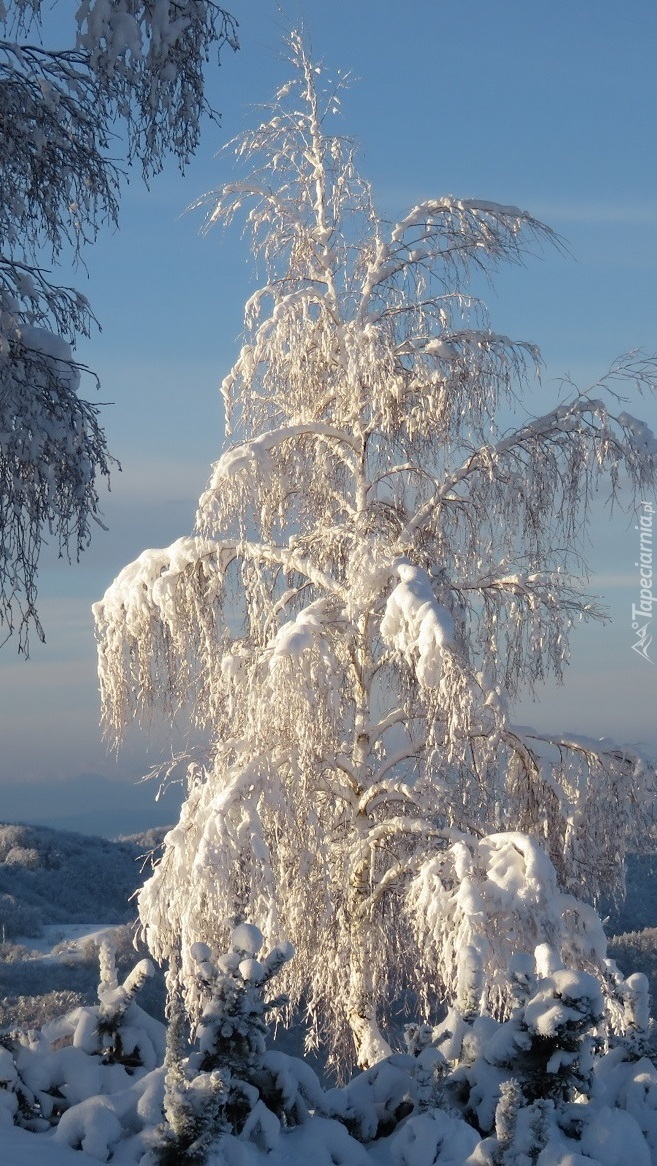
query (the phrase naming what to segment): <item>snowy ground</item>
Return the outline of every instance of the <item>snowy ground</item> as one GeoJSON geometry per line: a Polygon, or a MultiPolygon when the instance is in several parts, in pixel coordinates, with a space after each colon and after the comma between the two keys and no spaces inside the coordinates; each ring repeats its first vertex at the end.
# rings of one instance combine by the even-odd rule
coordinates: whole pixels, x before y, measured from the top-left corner
{"type": "Polygon", "coordinates": [[[33,937],[18,936],[15,942],[34,954],[34,958],[54,958],[82,956],[87,945],[90,941],[97,944],[105,933],[115,930],[116,926],[103,923],[92,923],[82,924],[74,923],[72,924],[53,924],[43,926],[43,935],[37,938],[33,937]]]}
{"type": "MultiPolygon", "coordinates": [[[[317,1118],[307,1126],[298,1128],[286,1137],[282,1150],[265,1153],[243,1143],[239,1145],[234,1140],[231,1148],[233,1155],[228,1159],[211,1156],[207,1166],[226,1166],[227,1161],[234,1166],[278,1166],[333,1166],[337,1162],[347,1166],[397,1166],[399,1159],[391,1157],[387,1139],[368,1150],[349,1139],[344,1128],[325,1119],[317,1118]]],[[[99,1158],[68,1147],[54,1140],[54,1132],[43,1134],[33,1134],[12,1125],[2,1124],[0,1128],[0,1160],[3,1166],[98,1166],[99,1158]]],[[[457,1138],[453,1147],[455,1154],[440,1158],[441,1166],[461,1166],[465,1159],[464,1148],[457,1138]]],[[[417,1166],[429,1163],[431,1159],[422,1155],[421,1143],[417,1148],[417,1166]]],[[[122,1159],[111,1159],[119,1164],[122,1159]]]]}
{"type": "MultiPolygon", "coordinates": [[[[476,1134],[444,1113],[433,1117],[419,1115],[399,1127],[396,1134],[365,1146],[350,1139],[343,1124],[318,1115],[299,1128],[280,1134],[268,1150],[232,1138],[208,1160],[208,1166],[310,1166],[423,1166],[438,1162],[442,1166],[473,1166],[489,1160],[475,1152],[476,1134]],[[440,1126],[438,1139],[435,1121],[440,1126]]],[[[565,1166],[566,1162],[590,1163],[594,1166],[649,1166],[650,1161],[657,1162],[657,1154],[652,1158],[633,1120],[616,1109],[601,1111],[598,1104],[591,1128],[576,1157],[569,1156],[574,1144],[552,1145],[539,1159],[541,1166],[565,1166]]],[[[93,1166],[106,1158],[101,1145],[94,1154],[70,1148],[53,1130],[43,1133],[29,1133],[2,1120],[0,1114],[0,1166],[93,1166]]],[[[116,931],[116,926],[102,923],[47,924],[41,938],[17,937],[17,942],[29,952],[29,965],[53,966],[59,961],[69,967],[83,965],[104,934],[116,931]]],[[[127,1141],[113,1146],[112,1166],[135,1166],[137,1158],[127,1141]]],[[[148,1131],[155,1129],[157,1117],[148,1131]]]]}
{"type": "Polygon", "coordinates": [[[82,1166],[86,1164],[98,1163],[98,1159],[90,1157],[86,1154],[55,1143],[52,1134],[32,1134],[13,1125],[3,1124],[0,1130],[0,1159],[4,1166],[82,1166]]]}

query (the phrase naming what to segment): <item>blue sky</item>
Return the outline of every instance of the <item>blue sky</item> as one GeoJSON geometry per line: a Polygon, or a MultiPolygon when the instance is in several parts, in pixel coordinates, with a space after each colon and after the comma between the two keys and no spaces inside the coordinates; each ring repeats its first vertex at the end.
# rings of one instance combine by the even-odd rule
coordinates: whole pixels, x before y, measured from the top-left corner
{"type": "MultiPolygon", "coordinates": [[[[242,305],[253,286],[247,243],[238,234],[199,236],[203,215],[182,213],[201,193],[230,178],[230,157],[215,158],[220,146],[258,115],[250,106],[266,101],[287,73],[281,42],[286,29],[304,24],[316,57],[355,76],[335,129],[361,141],[360,163],[384,215],[392,218],[423,197],[448,193],[522,205],[555,228],[566,240],[570,255],[549,254],[501,274],[488,298],[495,329],[540,344],[547,366],[534,406],[541,411],[557,392],[557,378],[566,373],[584,385],[596,379],[619,353],[638,347],[657,352],[657,7],[653,1],[563,0],[473,0],[466,6],[415,0],[405,5],[377,0],[309,0],[280,7],[271,0],[235,0],[230,7],[240,22],[241,50],[207,72],[213,103],[223,111],[221,127],[207,124],[197,158],[183,179],[171,164],[147,192],[135,173],[124,194],[119,232],[106,232],[86,256],[88,271],[76,277],[104,327],[78,353],[101,376],[104,419],[114,453],[123,466],[103,504],[110,533],[100,531],[77,567],[47,557],[41,572],[41,607],[48,643],[34,646],[30,661],[18,659],[10,642],[0,653],[3,812],[0,817],[60,822],[111,833],[173,816],[173,802],[151,808],[152,786],[134,793],[133,782],[162,756],[162,736],[134,733],[118,757],[108,754],[100,738],[91,607],[120,568],[146,546],[163,545],[190,529],[195,502],[223,440],[218,384],[238,353],[242,305]]],[[[633,653],[630,611],[635,591],[636,536],[632,514],[608,519],[600,508],[588,552],[594,571],[590,588],[605,597],[613,622],[576,631],[567,685],[518,710],[522,721],[645,743],[657,753],[657,668],[633,653]]],[[[657,401],[627,405],[657,428],[657,401]]],[[[54,23],[65,30],[70,7],[63,3],[54,23]]]]}

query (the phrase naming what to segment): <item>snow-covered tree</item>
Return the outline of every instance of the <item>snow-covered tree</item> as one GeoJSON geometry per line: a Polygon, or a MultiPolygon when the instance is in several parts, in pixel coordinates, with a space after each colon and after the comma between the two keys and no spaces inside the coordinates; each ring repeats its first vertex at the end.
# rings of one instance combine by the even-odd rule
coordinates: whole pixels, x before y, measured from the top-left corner
{"type": "Polygon", "coordinates": [[[38,560],[44,536],[52,535],[62,552],[77,554],[89,543],[91,521],[98,519],[98,478],[109,473],[110,461],[96,406],[78,395],[84,370],[74,359],[72,348],[77,335],[87,335],[94,320],[87,299],[73,288],[55,284],[47,265],[67,253],[77,259],[83,244],[93,241],[103,223],[116,223],[122,171],[117,163],[117,131],[123,133],[127,161],[141,164],[145,179],[161,169],[165,155],[174,154],[183,166],[197,147],[201,114],[211,112],[204,96],[203,67],[213,43],[236,45],[235,20],[211,0],[80,0],[71,31],[71,47],[50,49],[40,44],[41,0],[11,0],[0,4],[0,190],[0,606],[0,629],[4,638],[16,629],[23,650],[31,627],[44,638],[36,609],[38,560]]]}
{"type": "MultiPolygon", "coordinates": [[[[604,480],[610,496],[652,489],[657,476],[657,443],[646,426],[624,410],[616,390],[628,379],[640,390],[657,385],[656,364],[639,356],[619,361],[601,382],[583,393],[569,384],[540,417],[523,412],[524,383],[540,362],[536,347],[492,331],[475,280],[555,239],[549,229],[516,207],[450,196],[426,200],[393,225],[378,217],[349,140],[326,133],[326,120],[339,109],[341,83],[326,85],[295,34],[290,41],[295,77],[277,93],[268,121],[236,140],[234,153],[247,172],[206,197],[210,224],[229,223],[244,210],[267,280],[246,305],[244,347],[222,385],[232,442],[217,462],[199,505],[196,533],[164,549],[146,551],[122,572],[95,608],[105,728],[116,736],[159,704],[170,716],[188,708],[193,724],[209,728],[215,742],[210,763],[192,765],[180,823],[167,835],[164,856],[140,895],[141,920],[156,958],[169,958],[193,1017],[200,1009],[191,949],[225,934],[225,919],[240,913],[256,922],[268,941],[289,934],[298,954],[283,977],[293,1002],[304,1000],[315,1031],[327,1031],[336,1057],[348,1053],[352,1033],[361,1065],[370,1065],[389,1052],[377,1020],[414,971],[424,982],[450,961],[417,937],[441,932],[440,920],[416,918],[423,896],[412,880],[483,863],[503,902],[502,864],[513,884],[510,848],[475,850],[481,832],[524,831],[546,847],[566,887],[614,888],[623,880],[623,852],[645,819],[654,773],[633,749],[579,737],[538,733],[512,723],[513,698],[563,670],[572,624],[602,615],[583,585],[582,540],[596,486],[604,480]]],[[[518,951],[531,950],[541,879],[537,872],[534,899],[518,918],[518,951]]],[[[469,907],[466,871],[458,901],[443,896],[464,937],[477,905],[469,907]]],[[[476,951],[465,968],[472,1008],[479,988],[476,951]]]]}
{"type": "MultiPolygon", "coordinates": [[[[231,931],[230,950],[215,958],[207,944],[197,943],[192,952],[205,1001],[196,1032],[198,1048],[184,1056],[184,1020],[179,1009],[173,1017],[168,1040],[165,1103],[166,1126],[155,1159],[160,1166],[204,1163],[213,1142],[223,1135],[239,1134],[270,1150],[280,1134],[280,1117],[300,1106],[304,1117],[308,1116],[307,1100],[316,1103],[322,1093],[315,1075],[300,1062],[301,1080],[311,1079],[311,1098],[305,1098],[299,1080],[290,1092],[291,1076],[287,1074],[287,1090],[281,1085],[286,1066],[267,1059],[266,1048],[267,1025],[264,1014],[284,1002],[279,999],[265,1002],[265,988],[294,953],[290,944],[277,945],[264,960],[257,958],[264,938],[258,929],[244,922],[231,931]]],[[[278,1060],[292,1064],[292,1059],[279,1054],[278,1060]]]]}

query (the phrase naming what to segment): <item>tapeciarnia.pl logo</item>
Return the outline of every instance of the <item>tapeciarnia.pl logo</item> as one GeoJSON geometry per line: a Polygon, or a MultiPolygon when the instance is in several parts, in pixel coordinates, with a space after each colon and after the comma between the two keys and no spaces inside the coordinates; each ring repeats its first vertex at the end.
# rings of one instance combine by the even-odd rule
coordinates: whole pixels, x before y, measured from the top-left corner
{"type": "Polygon", "coordinates": [[[657,596],[653,596],[653,555],[652,546],[653,534],[652,530],[655,511],[652,503],[642,501],[638,524],[635,528],[639,533],[639,561],[634,564],[639,568],[640,596],[639,604],[632,603],[632,629],[639,636],[631,648],[649,662],[654,663],[647,652],[653,637],[648,633],[653,614],[653,604],[657,602],[657,596]]]}

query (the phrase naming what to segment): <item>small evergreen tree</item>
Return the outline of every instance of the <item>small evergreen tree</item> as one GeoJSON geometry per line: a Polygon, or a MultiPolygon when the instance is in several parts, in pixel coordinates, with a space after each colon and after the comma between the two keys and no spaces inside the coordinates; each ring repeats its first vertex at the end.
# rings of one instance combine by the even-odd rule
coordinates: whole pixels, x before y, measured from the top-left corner
{"type": "Polygon", "coordinates": [[[0,1034],[0,1086],[7,1092],[0,1097],[16,1124],[31,1130],[42,1130],[59,1125],[66,1112],[98,1094],[109,1094],[120,1091],[158,1067],[164,1051],[164,1030],[162,1025],[140,1009],[136,1002],[137,994],[154,970],[150,960],[141,960],[122,984],[117,979],[114,949],[107,936],[100,945],[99,1005],[77,1007],[48,1022],[39,1030],[11,1029],[0,1034]]]}
{"type": "MultiPolygon", "coordinates": [[[[154,972],[153,964],[147,959],[139,961],[121,985],[117,977],[115,951],[108,937],[104,937],[99,947],[100,981],[98,990],[99,1004],[97,1011],[86,1013],[98,1043],[98,1049],[105,1064],[122,1064],[128,1069],[139,1067],[147,1061],[152,1068],[156,1061],[150,1040],[144,1049],[144,1034],[140,1033],[138,1025],[131,1024],[133,1007],[137,994],[154,972]]],[[[83,1044],[84,1039],[78,1029],[76,1036],[78,1043],[83,1044]]]]}
{"type": "Polygon", "coordinates": [[[206,998],[196,1030],[196,1050],[184,1056],[185,1021],[181,1007],[174,1009],[168,1035],[165,1110],[168,1126],[154,1160],[161,1166],[202,1166],[211,1145],[223,1134],[244,1134],[267,1143],[280,1129],[279,1118],[268,1103],[274,1090],[265,1062],[267,1026],[264,1014],[284,1002],[281,998],[265,1003],[264,993],[267,985],[294,953],[289,943],[276,946],[263,961],[257,958],[264,939],[258,929],[243,922],[230,933],[230,950],[214,962],[209,946],[197,942],[192,952],[202,990],[206,998]]]}

